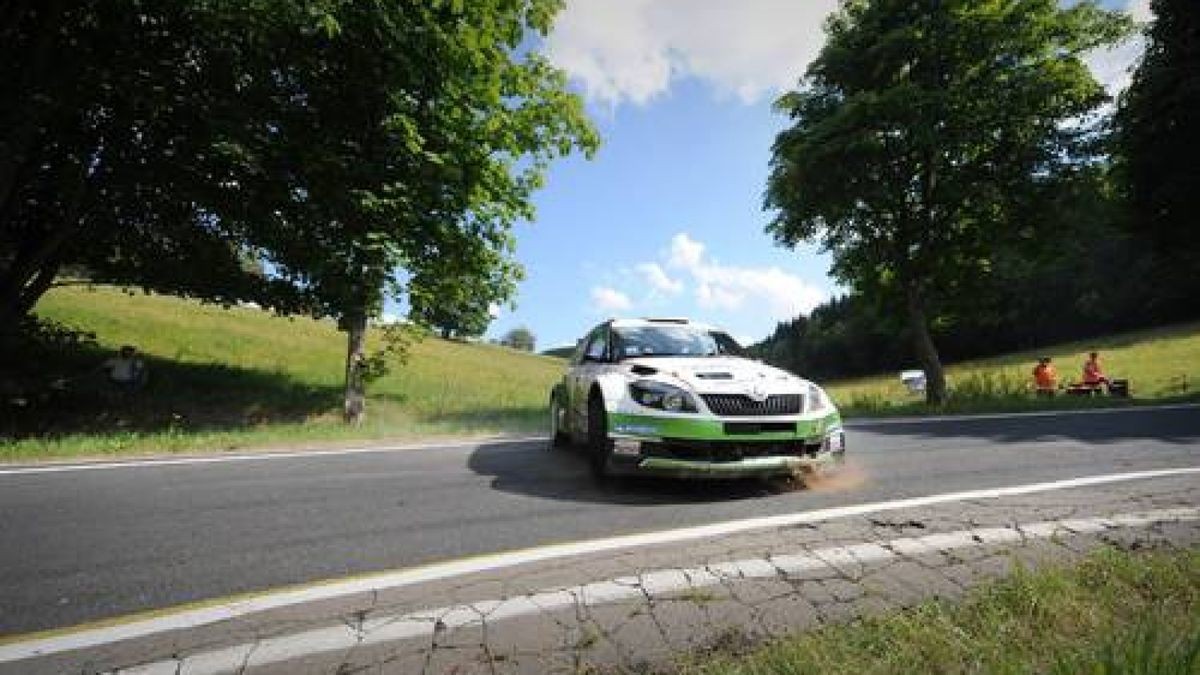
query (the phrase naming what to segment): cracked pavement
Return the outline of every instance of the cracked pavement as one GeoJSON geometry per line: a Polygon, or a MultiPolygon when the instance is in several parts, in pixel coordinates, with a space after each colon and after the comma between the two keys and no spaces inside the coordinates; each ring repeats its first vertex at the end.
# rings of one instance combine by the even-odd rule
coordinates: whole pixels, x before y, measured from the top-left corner
{"type": "Polygon", "coordinates": [[[748,646],[801,630],[912,605],[932,598],[955,599],[975,585],[1007,573],[1016,565],[1068,564],[1102,545],[1125,549],[1188,548],[1200,544],[1200,474],[1192,473],[1011,496],[957,501],[751,529],[706,538],[560,557],[254,613],[185,630],[178,630],[0,665],[3,673],[338,673],[529,673],[648,672],[668,669],[677,655],[748,646]]]}

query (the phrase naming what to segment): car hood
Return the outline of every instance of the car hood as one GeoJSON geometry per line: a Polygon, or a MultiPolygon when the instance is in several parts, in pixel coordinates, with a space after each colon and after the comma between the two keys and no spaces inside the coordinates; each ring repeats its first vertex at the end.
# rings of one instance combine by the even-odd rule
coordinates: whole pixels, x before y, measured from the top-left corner
{"type": "Polygon", "coordinates": [[[803,391],[806,381],[784,370],[753,360],[737,357],[640,357],[624,360],[622,364],[630,367],[653,368],[658,374],[680,380],[699,392],[721,392],[739,391],[756,382],[773,392],[792,391],[803,391]]]}

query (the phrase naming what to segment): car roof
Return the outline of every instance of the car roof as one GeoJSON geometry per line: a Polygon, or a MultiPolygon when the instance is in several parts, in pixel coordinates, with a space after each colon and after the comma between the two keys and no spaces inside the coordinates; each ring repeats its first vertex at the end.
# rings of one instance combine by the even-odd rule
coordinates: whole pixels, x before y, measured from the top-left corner
{"type": "Polygon", "coordinates": [[[627,328],[677,325],[690,327],[706,331],[718,331],[725,332],[721,328],[711,325],[694,321],[681,317],[647,317],[643,318],[614,318],[609,322],[613,328],[627,328]]]}

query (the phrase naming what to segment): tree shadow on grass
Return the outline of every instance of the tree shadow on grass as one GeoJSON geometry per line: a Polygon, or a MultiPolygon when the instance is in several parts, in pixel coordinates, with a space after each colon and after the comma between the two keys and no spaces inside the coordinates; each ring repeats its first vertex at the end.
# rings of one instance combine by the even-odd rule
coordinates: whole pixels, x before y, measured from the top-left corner
{"type": "Polygon", "coordinates": [[[135,390],[126,390],[111,384],[97,367],[112,353],[89,343],[64,346],[39,346],[24,353],[6,353],[0,362],[4,375],[0,384],[0,435],[11,439],[46,438],[71,434],[134,432],[139,433],[240,430],[268,423],[300,422],[335,408],[340,401],[341,389],[334,386],[315,386],[299,382],[287,374],[214,364],[184,363],[152,356],[143,356],[149,375],[146,385],[135,390]]]}

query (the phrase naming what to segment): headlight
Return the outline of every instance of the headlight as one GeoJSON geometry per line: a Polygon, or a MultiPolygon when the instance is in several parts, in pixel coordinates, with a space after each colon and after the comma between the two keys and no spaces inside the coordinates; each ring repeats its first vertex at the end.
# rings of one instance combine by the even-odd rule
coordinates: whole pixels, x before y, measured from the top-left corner
{"type": "Polygon", "coordinates": [[[631,397],[639,404],[646,407],[655,408],[673,412],[696,412],[697,408],[694,400],[690,394],[680,388],[657,382],[643,380],[631,383],[629,387],[631,397]]]}
{"type": "Polygon", "coordinates": [[[808,388],[807,403],[806,408],[808,412],[812,413],[824,411],[831,407],[829,400],[824,391],[819,387],[811,383],[808,388]]]}

